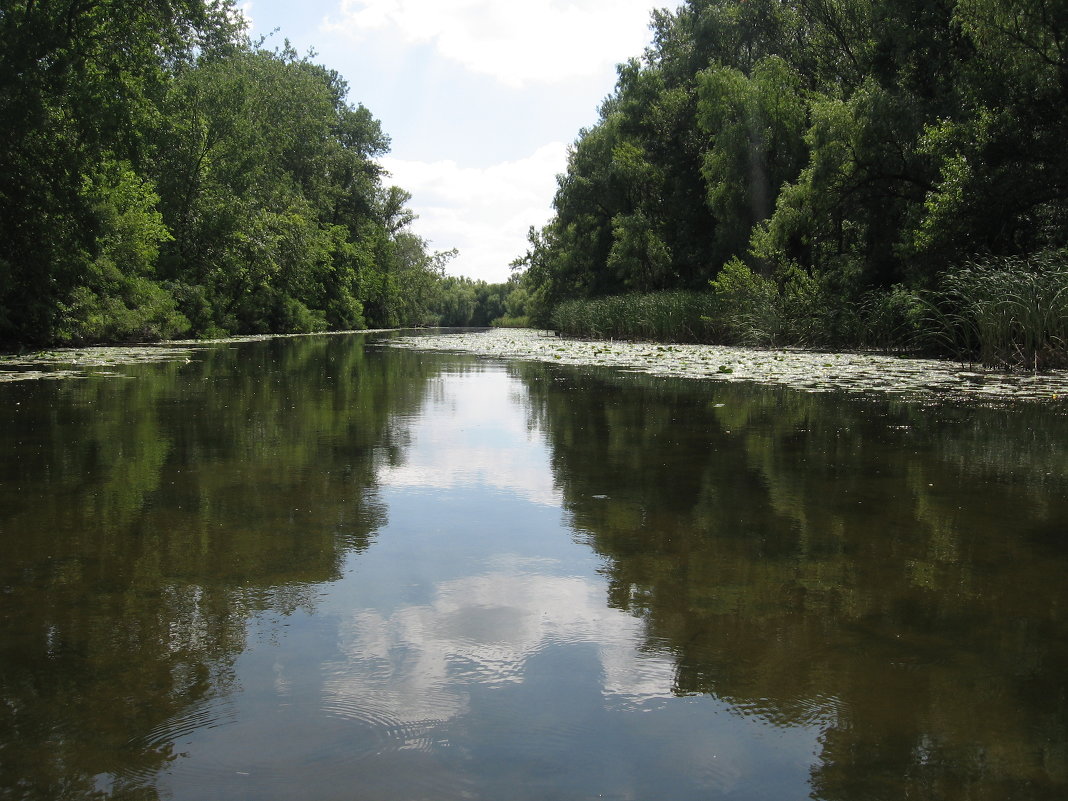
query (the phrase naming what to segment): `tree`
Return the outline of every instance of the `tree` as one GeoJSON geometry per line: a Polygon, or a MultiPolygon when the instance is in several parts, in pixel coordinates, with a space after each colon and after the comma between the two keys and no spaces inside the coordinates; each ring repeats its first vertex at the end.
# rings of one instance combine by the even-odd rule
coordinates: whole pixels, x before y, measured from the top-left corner
{"type": "Polygon", "coordinates": [[[62,316],[88,292],[97,293],[100,287],[82,289],[82,280],[115,233],[106,227],[116,219],[99,200],[112,163],[125,163],[139,174],[152,151],[145,131],[155,118],[158,100],[171,75],[191,60],[194,51],[217,52],[227,47],[236,34],[229,0],[151,0],[142,3],[131,0],[23,0],[7,3],[0,17],[0,339],[45,342],[55,337],[62,316]]]}
{"type": "Polygon", "coordinates": [[[698,124],[710,139],[702,170],[707,186],[707,201],[717,220],[716,240],[718,253],[724,262],[732,256],[745,257],[753,227],[771,216],[775,199],[783,185],[797,177],[806,154],[801,134],[806,124],[807,110],[801,97],[801,78],[779,56],[770,56],[757,63],[750,78],[735,68],[713,67],[698,76],[699,111],[698,124]]]}

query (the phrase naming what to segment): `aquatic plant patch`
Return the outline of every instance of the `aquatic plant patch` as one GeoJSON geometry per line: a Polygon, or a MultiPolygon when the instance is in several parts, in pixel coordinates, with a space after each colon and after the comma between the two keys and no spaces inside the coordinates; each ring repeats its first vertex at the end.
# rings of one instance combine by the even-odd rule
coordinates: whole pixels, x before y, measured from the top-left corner
{"type": "Polygon", "coordinates": [[[40,379],[78,378],[90,375],[119,375],[109,368],[132,364],[188,360],[197,348],[191,344],[185,347],[167,346],[106,346],[71,349],[66,348],[21,355],[0,355],[0,382],[40,379]]]}
{"type": "Polygon", "coordinates": [[[65,348],[21,354],[0,355],[0,382],[46,379],[83,378],[91,374],[117,376],[122,374],[109,369],[132,364],[190,360],[195,353],[215,346],[262,341],[272,339],[317,336],[339,336],[358,334],[380,333],[395,329],[376,329],[372,330],[281,334],[245,335],[205,340],[172,340],[150,345],[96,346],[81,348],[65,348]]]}
{"type": "Polygon", "coordinates": [[[818,392],[838,391],[891,393],[926,400],[967,400],[996,403],[1021,401],[1065,403],[1068,407],[1068,369],[1036,374],[985,371],[946,360],[903,358],[877,353],[830,353],[791,349],[764,349],[732,346],[677,344],[666,346],[654,343],[568,339],[556,336],[552,332],[526,329],[500,329],[485,332],[399,337],[387,343],[397,347],[464,352],[487,357],[514,358],[614,368],[666,376],[722,381],[748,381],[818,392]]]}

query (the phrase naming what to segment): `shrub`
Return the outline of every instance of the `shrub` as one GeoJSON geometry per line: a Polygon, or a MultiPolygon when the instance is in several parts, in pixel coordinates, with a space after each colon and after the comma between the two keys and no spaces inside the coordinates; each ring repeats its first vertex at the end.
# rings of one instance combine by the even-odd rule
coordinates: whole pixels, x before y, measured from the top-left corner
{"type": "Polygon", "coordinates": [[[327,320],[322,311],[309,309],[302,301],[285,294],[277,293],[270,319],[271,330],[275,332],[296,333],[310,333],[323,331],[327,329],[327,320]]]}
{"type": "Polygon", "coordinates": [[[724,337],[727,341],[753,345],[767,344],[773,340],[781,325],[777,300],[777,289],[774,282],[754,272],[737,257],[727,262],[710,285],[718,306],[724,337]]]}
{"type": "Polygon", "coordinates": [[[848,337],[843,331],[854,327],[842,324],[843,310],[822,281],[793,264],[788,263],[780,267],[772,278],[755,273],[737,257],[725,264],[711,286],[721,313],[721,324],[725,341],[751,345],[781,345],[785,344],[815,346],[830,344],[848,337]]]}
{"type": "Polygon", "coordinates": [[[82,344],[97,342],[133,342],[150,341],[181,336],[190,332],[190,322],[177,308],[173,297],[161,286],[146,277],[123,275],[111,265],[105,265],[90,277],[90,285],[76,286],[70,293],[66,301],[58,305],[57,323],[54,338],[57,343],[82,344]]]}

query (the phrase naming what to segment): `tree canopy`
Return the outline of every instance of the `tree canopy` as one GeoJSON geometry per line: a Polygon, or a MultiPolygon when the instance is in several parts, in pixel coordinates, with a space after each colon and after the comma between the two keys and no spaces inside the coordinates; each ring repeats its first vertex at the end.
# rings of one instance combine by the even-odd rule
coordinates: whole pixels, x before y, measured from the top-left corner
{"type": "Polygon", "coordinates": [[[338,73],[297,54],[288,44],[271,50],[247,39],[231,0],[18,0],[0,8],[0,341],[10,344],[72,343],[228,333],[287,332],[424,324],[438,319],[438,284],[448,254],[435,254],[410,229],[409,193],[392,185],[375,159],[388,151],[390,141],[368,109],[348,99],[348,85],[338,73]]]}
{"type": "Polygon", "coordinates": [[[782,284],[802,275],[847,306],[868,292],[935,287],[947,269],[976,259],[1023,258],[1068,248],[1068,47],[1068,8],[1053,0],[685,0],[676,10],[654,12],[652,43],[642,56],[620,66],[615,90],[602,104],[598,123],[580,132],[558,183],[554,216],[542,230],[531,230],[529,252],[516,263],[528,271],[530,288],[541,321],[564,299],[672,289],[707,289],[727,265],[782,284]]]}

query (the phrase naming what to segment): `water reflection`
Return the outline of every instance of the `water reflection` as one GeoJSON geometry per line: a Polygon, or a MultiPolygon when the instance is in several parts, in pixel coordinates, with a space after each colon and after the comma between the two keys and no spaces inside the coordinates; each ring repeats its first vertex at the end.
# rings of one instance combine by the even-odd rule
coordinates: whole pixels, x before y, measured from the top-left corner
{"type": "Polygon", "coordinates": [[[669,647],[677,662],[674,692],[712,694],[778,725],[824,721],[820,758],[812,773],[813,796],[823,799],[926,797],[984,799],[1061,797],[1068,788],[1068,709],[1064,665],[1068,663],[1068,631],[1065,627],[1068,505],[1068,421],[1039,410],[950,409],[939,412],[912,406],[750,388],[647,380],[524,365],[520,371],[552,443],[554,468],[573,526],[607,560],[610,603],[647,621],[650,648],[669,647]]]}
{"type": "Polygon", "coordinates": [[[318,584],[337,578],[345,554],[366,548],[385,514],[375,486],[375,470],[400,458],[394,415],[412,411],[421,401],[430,368],[413,357],[382,365],[380,355],[332,338],[291,343],[271,342],[205,351],[196,362],[130,368],[131,377],[7,384],[0,414],[0,449],[14,457],[0,461],[0,588],[0,700],[0,789],[14,798],[96,798],[102,786],[117,794],[150,791],[152,777],[177,757],[172,742],[184,733],[219,721],[236,679],[232,665],[246,644],[246,619],[267,608],[282,616],[315,606],[318,584]]]}
{"type": "Polygon", "coordinates": [[[361,338],[315,337],[209,349],[191,363],[130,367],[129,378],[5,385],[0,406],[0,448],[18,456],[0,463],[0,797],[34,799],[149,798],[526,798],[1061,799],[1068,788],[1068,632],[1065,628],[1068,500],[1068,419],[1045,410],[940,409],[730,384],[675,381],[542,364],[503,364],[379,347],[361,338]]]}
{"type": "Polygon", "coordinates": [[[662,654],[642,654],[638,648],[642,625],[635,618],[604,607],[602,586],[582,578],[510,571],[461,578],[438,585],[431,604],[394,610],[388,617],[375,610],[361,610],[344,622],[340,630],[344,662],[333,664],[327,689],[334,708],[359,708],[363,699],[372,698],[388,708],[391,716],[406,723],[455,716],[466,710],[467,685],[474,683],[486,688],[523,681],[529,661],[547,648],[579,643],[593,644],[597,652],[603,691],[609,703],[638,703],[671,696],[672,661],[662,654]]]}
{"type": "Polygon", "coordinates": [[[469,367],[454,367],[438,376],[430,384],[428,402],[436,405],[435,413],[424,415],[411,421],[408,434],[418,445],[404,462],[388,466],[378,477],[383,485],[449,491],[464,487],[490,487],[504,493],[512,493],[532,502],[553,506],[559,505],[559,497],[550,471],[546,470],[542,433],[524,414],[525,396],[517,393],[514,380],[504,371],[482,371],[469,367]]]}

